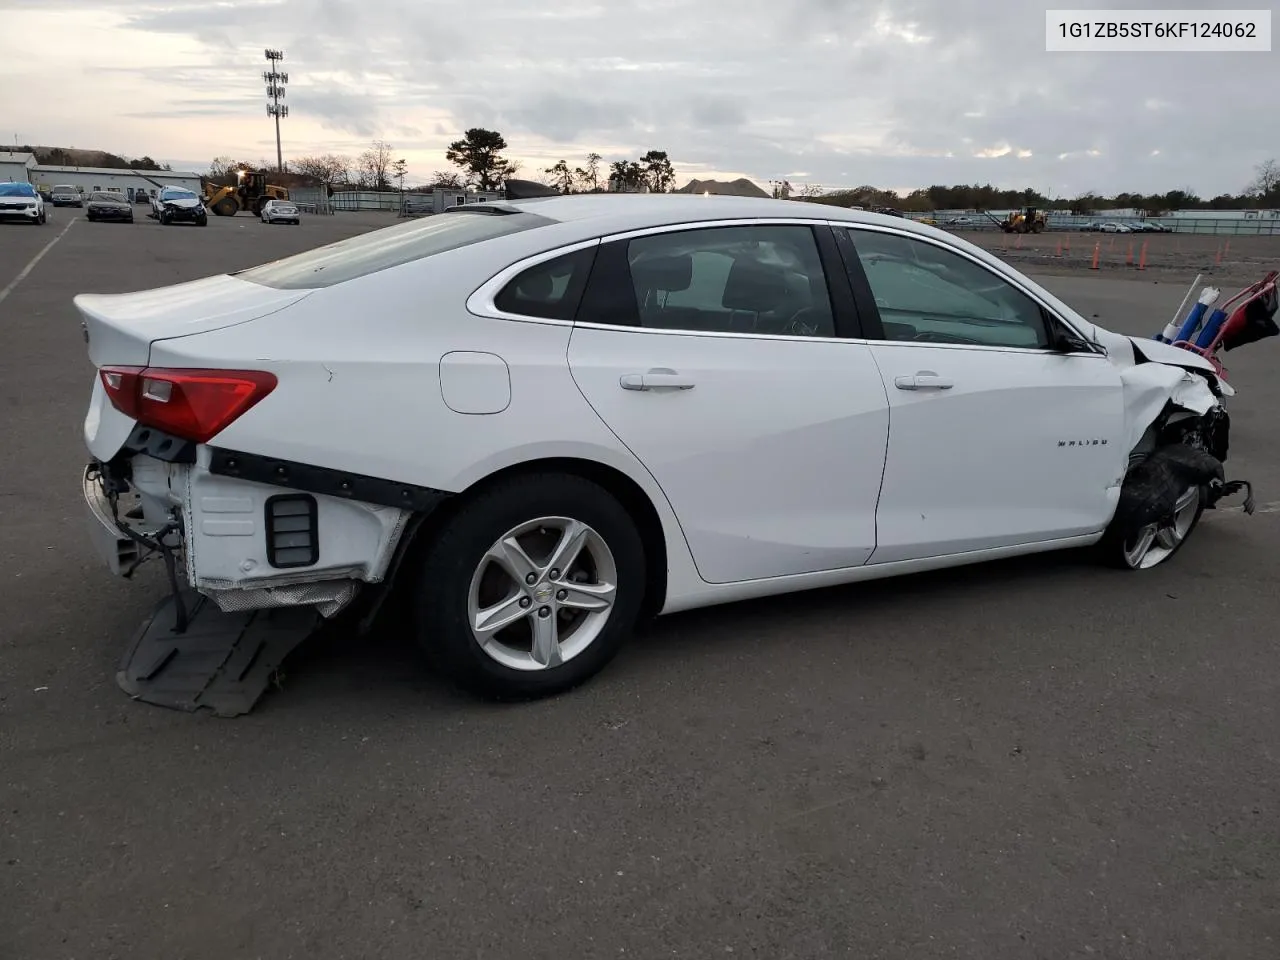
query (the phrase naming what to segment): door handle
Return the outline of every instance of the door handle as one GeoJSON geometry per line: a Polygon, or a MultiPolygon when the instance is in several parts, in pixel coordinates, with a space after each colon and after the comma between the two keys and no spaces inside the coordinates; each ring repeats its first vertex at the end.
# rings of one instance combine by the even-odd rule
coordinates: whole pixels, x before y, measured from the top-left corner
{"type": "Polygon", "coordinates": [[[685,390],[692,389],[695,385],[693,381],[669,369],[654,369],[642,374],[631,374],[623,375],[620,379],[620,384],[623,389],[629,390],[646,391],[656,389],[666,389],[685,390]]]}
{"type": "Polygon", "coordinates": [[[931,372],[922,371],[913,376],[900,376],[895,379],[895,386],[900,389],[907,390],[930,389],[951,389],[954,385],[953,381],[939,376],[931,372]]]}

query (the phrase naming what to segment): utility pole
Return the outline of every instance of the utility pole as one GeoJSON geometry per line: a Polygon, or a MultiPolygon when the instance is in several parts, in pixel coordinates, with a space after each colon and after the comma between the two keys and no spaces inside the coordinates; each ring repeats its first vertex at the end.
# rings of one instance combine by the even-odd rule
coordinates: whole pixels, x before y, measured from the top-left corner
{"type": "Polygon", "coordinates": [[[288,116],[289,107],[279,102],[285,97],[285,86],[288,82],[288,73],[278,71],[279,64],[284,58],[284,52],[277,49],[266,49],[264,53],[267,60],[271,65],[270,70],[261,74],[267,85],[266,92],[269,99],[266,105],[267,115],[274,117],[277,143],[277,171],[283,174],[283,166],[280,127],[280,118],[288,116]]]}

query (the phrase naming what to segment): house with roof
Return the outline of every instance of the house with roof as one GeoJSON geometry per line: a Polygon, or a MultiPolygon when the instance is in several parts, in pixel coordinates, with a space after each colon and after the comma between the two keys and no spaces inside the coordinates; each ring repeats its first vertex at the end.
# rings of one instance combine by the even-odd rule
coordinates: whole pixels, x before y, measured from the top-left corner
{"type": "Polygon", "coordinates": [[[30,172],[36,165],[36,160],[34,154],[12,151],[0,152],[0,182],[33,182],[30,172]]]}

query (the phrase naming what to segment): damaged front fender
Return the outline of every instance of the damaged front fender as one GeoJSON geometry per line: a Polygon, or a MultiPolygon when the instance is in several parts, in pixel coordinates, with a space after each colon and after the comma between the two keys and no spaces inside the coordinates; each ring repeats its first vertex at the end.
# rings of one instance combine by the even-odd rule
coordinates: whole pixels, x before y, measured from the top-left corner
{"type": "Polygon", "coordinates": [[[1125,449],[1131,451],[1137,448],[1144,435],[1170,404],[1202,417],[1220,403],[1208,380],[1187,370],[1159,363],[1147,363],[1129,367],[1120,371],[1125,411],[1125,449]]]}

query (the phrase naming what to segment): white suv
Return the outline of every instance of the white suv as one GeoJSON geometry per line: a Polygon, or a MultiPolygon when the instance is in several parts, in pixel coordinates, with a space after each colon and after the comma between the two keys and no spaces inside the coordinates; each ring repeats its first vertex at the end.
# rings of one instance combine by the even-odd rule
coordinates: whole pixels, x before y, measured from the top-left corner
{"type": "Polygon", "coordinates": [[[0,182],[0,220],[17,220],[37,224],[44,224],[47,220],[44,200],[34,186],[24,181],[17,182],[0,182]]]}

